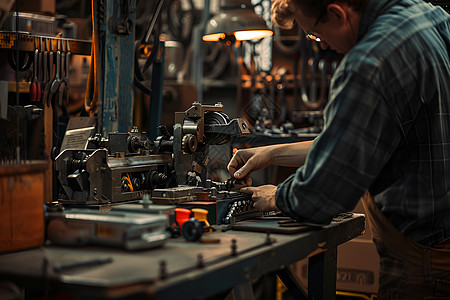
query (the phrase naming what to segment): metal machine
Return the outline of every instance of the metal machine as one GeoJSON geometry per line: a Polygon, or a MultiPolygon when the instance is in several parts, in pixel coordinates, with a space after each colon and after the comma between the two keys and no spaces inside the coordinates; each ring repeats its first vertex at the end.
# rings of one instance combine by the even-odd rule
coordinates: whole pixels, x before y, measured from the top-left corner
{"type": "Polygon", "coordinates": [[[223,113],[223,106],[219,103],[215,105],[205,105],[195,102],[191,108],[181,113],[176,113],[176,123],[174,127],[174,135],[170,136],[166,130],[162,129],[163,133],[156,141],[150,141],[145,133],[138,132],[137,127],[127,133],[109,133],[107,139],[98,134],[88,139],[87,146],[74,149],[66,148],[56,157],[55,168],[58,173],[58,179],[60,187],[58,194],[58,200],[64,204],[85,205],[101,205],[141,199],[143,195],[157,189],[173,188],[179,186],[189,186],[206,187],[206,167],[208,159],[208,145],[225,143],[232,136],[240,135],[248,132],[245,122],[241,119],[229,120],[228,116],[223,113]]]}
{"type": "Polygon", "coordinates": [[[121,247],[127,250],[136,250],[152,248],[162,246],[170,236],[166,231],[167,216],[163,215],[152,215],[141,213],[117,211],[96,211],[84,209],[68,209],[70,210],[48,212],[47,217],[48,221],[47,230],[48,239],[55,244],[73,246],[77,246],[90,244],[121,247]]]}
{"type": "Polygon", "coordinates": [[[213,105],[203,105],[198,102],[194,102],[192,106],[184,112],[179,112],[175,113],[175,120],[173,140],[173,149],[176,174],[179,185],[188,185],[205,186],[206,178],[206,167],[208,163],[208,145],[219,145],[228,142],[232,136],[241,136],[250,132],[246,123],[240,118],[230,119],[223,111],[223,106],[220,102],[213,105]]]}
{"type": "Polygon", "coordinates": [[[140,133],[135,129],[128,133],[110,133],[108,139],[104,139],[99,135],[91,138],[87,149],[65,149],[56,158],[56,168],[61,189],[58,197],[60,201],[66,204],[97,205],[128,201],[142,198],[143,193],[148,192],[157,187],[169,187],[173,166],[172,155],[168,154],[155,153],[151,143],[144,133],[140,133]]]}

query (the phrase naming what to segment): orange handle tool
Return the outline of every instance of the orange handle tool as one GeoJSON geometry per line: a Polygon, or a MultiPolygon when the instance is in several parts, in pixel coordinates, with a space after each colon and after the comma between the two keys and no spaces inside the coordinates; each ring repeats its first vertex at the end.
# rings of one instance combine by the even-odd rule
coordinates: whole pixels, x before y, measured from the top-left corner
{"type": "Polygon", "coordinates": [[[190,219],[191,210],[183,208],[175,208],[176,220],[180,228],[181,228],[184,223],[185,222],[190,219]]]}
{"type": "MultiPolygon", "coordinates": [[[[204,223],[205,226],[210,226],[209,221],[208,223],[207,217],[208,211],[204,209],[198,208],[193,208],[192,211],[194,215],[194,218],[204,223]]],[[[209,229],[205,230],[205,232],[212,232],[212,230],[210,227],[209,229]]]]}

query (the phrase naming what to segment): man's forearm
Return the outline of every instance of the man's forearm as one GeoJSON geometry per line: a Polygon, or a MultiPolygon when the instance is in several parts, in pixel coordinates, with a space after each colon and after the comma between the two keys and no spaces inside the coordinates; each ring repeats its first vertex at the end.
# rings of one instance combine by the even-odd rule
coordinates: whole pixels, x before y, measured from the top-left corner
{"type": "Polygon", "coordinates": [[[266,146],[267,150],[271,152],[272,160],[271,164],[276,165],[283,166],[298,167],[303,165],[306,159],[306,157],[313,142],[314,141],[306,141],[304,142],[291,143],[285,144],[281,144],[266,146]]]}

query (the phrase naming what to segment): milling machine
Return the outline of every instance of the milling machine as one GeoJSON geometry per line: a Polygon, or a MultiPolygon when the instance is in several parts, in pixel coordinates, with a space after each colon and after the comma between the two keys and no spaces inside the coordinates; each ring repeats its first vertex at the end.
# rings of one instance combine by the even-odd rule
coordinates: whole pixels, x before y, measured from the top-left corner
{"type": "Polygon", "coordinates": [[[208,146],[226,143],[231,137],[249,133],[246,123],[241,119],[230,120],[227,115],[223,113],[223,105],[219,103],[212,105],[203,105],[195,101],[192,106],[184,112],[176,113],[173,137],[169,135],[167,129],[161,127],[162,134],[154,141],[150,141],[146,134],[134,128],[129,133],[110,132],[107,139],[98,134],[88,138],[85,149],[65,149],[56,157],[55,168],[58,174],[59,187],[58,200],[64,204],[68,204],[80,206],[105,205],[141,199],[144,194],[148,194],[157,189],[162,189],[186,187],[207,188],[206,168],[208,160],[208,146]]]}

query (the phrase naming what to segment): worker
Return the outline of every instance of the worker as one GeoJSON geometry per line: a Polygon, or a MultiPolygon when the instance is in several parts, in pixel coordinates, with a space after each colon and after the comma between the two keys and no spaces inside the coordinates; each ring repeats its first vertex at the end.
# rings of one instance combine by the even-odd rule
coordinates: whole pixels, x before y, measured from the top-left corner
{"type": "Polygon", "coordinates": [[[281,27],[291,27],[295,19],[310,38],[318,42],[323,49],[330,48],[344,55],[331,80],[328,104],[324,111],[324,129],[314,141],[269,146],[239,150],[229,162],[228,169],[231,175],[249,185],[241,190],[251,194],[256,208],[260,210],[279,210],[286,215],[309,224],[327,224],[336,214],[352,210],[361,197],[380,257],[380,274],[378,299],[423,299],[427,297],[450,297],[450,24],[450,16],[440,7],[418,0],[274,0],[272,4],[272,20],[281,27]],[[269,185],[251,187],[250,173],[271,165],[298,166],[295,173],[277,186],[269,185]]]}

